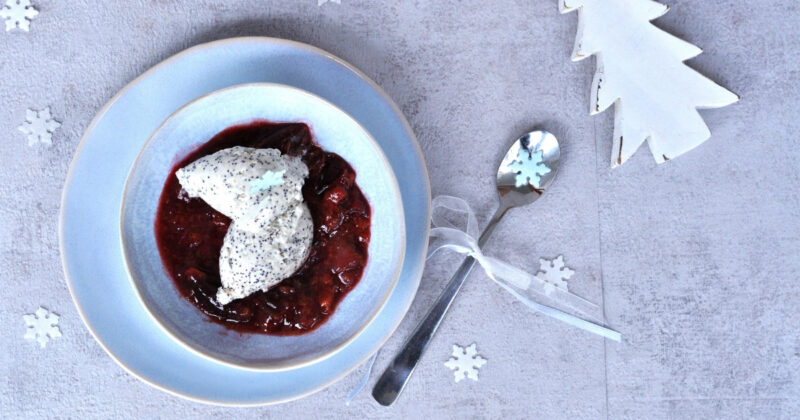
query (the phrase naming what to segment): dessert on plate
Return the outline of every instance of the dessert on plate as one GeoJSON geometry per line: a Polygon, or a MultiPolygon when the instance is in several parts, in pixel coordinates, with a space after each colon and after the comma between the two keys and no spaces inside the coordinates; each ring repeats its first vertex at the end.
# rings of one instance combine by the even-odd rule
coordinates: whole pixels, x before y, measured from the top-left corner
{"type": "Polygon", "coordinates": [[[319,147],[306,124],[257,121],[224,130],[174,165],[162,190],[155,220],[155,236],[164,267],[182,295],[213,320],[235,331],[285,335],[301,334],[314,330],[327,320],[343,297],[359,283],[367,262],[371,213],[369,204],[357,184],[355,171],[344,159],[319,147]]]}

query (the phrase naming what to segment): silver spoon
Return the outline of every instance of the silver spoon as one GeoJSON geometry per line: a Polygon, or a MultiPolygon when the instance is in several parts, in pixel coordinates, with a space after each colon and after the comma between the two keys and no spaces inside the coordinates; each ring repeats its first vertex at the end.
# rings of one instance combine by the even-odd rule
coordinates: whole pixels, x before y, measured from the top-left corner
{"type": "MultiPolygon", "coordinates": [[[[531,203],[537,200],[551,184],[557,173],[560,161],[560,148],[555,136],[545,131],[534,131],[523,135],[513,143],[503,159],[497,172],[496,183],[500,201],[500,205],[478,240],[479,247],[483,247],[499,222],[509,209],[531,203]],[[519,157],[539,158],[541,152],[540,167],[547,166],[526,179],[520,178],[519,157]]],[[[476,262],[474,258],[468,257],[458,269],[432,308],[379,379],[373,389],[373,397],[381,404],[387,406],[392,404],[403,390],[415,367],[442,321],[447,311],[476,262]]]]}

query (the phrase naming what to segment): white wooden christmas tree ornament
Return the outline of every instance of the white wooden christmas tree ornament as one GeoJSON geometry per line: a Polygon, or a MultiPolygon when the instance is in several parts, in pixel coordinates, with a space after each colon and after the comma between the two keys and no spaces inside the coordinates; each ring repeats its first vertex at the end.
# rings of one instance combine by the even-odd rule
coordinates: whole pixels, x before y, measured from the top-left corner
{"type": "Polygon", "coordinates": [[[590,114],[595,115],[615,103],[615,124],[611,166],[619,166],[629,159],[646,139],[656,162],[662,163],[689,151],[710,138],[711,132],[696,109],[725,107],[738,101],[738,96],[685,65],[684,61],[699,55],[701,49],[654,26],[650,22],[666,13],[670,7],[651,0],[559,0],[559,6],[562,13],[578,10],[579,21],[572,61],[578,61],[595,54],[597,69],[591,89],[590,114]]]}

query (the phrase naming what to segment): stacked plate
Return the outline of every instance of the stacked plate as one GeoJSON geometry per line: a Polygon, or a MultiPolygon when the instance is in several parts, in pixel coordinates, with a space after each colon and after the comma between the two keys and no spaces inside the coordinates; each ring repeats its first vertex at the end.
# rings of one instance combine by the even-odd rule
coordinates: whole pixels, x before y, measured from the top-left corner
{"type": "Polygon", "coordinates": [[[323,51],[307,45],[271,38],[235,38],[196,46],[162,62],[126,86],[97,114],[79,145],[64,187],[60,219],[60,245],[67,282],[83,321],[103,348],[127,371],[155,387],[189,399],[224,405],[254,405],[275,403],[302,397],[330,385],[366,360],[387,340],[407,312],[418,287],[424,261],[430,217],[430,189],[423,158],[413,133],[397,107],[377,85],[352,66],[323,51]],[[212,360],[180,344],[155,321],[137,296],[125,259],[120,232],[120,210],[127,176],[145,143],[168,117],[183,106],[214,91],[246,83],[276,83],[305,90],[329,101],[354,118],[381,146],[398,181],[405,220],[405,255],[398,280],[385,305],[371,322],[341,349],[324,359],[297,367],[268,371],[243,368],[212,360]]]}

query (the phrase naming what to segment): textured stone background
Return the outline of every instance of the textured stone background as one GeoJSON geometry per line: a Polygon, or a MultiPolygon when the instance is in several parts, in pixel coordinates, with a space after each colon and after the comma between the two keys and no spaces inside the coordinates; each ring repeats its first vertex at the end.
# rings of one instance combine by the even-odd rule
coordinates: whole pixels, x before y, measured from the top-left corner
{"type": "MultiPolygon", "coordinates": [[[[703,112],[715,136],[697,150],[657,168],[644,148],[622,168],[609,170],[612,112],[590,118],[586,110],[594,61],[569,62],[577,15],[558,15],[556,1],[476,0],[420,1],[346,0],[317,7],[316,0],[188,1],[121,1],[107,2],[36,0],[40,14],[28,32],[0,33],[0,302],[0,418],[252,417],[335,418],[355,415],[374,418],[521,417],[556,418],[798,418],[800,414],[800,290],[800,86],[800,7],[792,0],[671,0],[672,11],[656,23],[706,50],[689,64],[743,96],[732,108],[703,112]],[[67,168],[81,135],[98,109],[119,89],[152,65],[185,48],[206,41],[240,35],[276,36],[311,43],[346,59],[377,81],[396,100],[419,136],[429,167],[434,193],[471,197],[477,209],[488,214],[494,199],[491,180],[495,166],[509,141],[523,130],[539,125],[557,133],[562,145],[563,166],[554,187],[535,207],[512,212],[497,232],[523,253],[507,254],[491,244],[488,251],[533,268],[539,257],[562,254],[577,272],[572,283],[579,292],[603,303],[610,324],[624,334],[623,344],[608,343],[527,311],[477,274],[468,282],[402,398],[391,409],[378,406],[365,391],[349,408],[342,401],[360,376],[355,373],[314,396],[280,406],[246,409],[219,408],[186,401],[155,390],[128,375],[105,354],[80,321],[64,282],[57,247],[57,212],[67,168]],[[48,106],[63,124],[50,148],[29,147],[17,129],[27,108],[48,106]],[[452,383],[452,373],[443,366],[453,343],[476,343],[487,362],[477,382],[452,383]],[[63,336],[43,349],[25,339],[22,316],[42,304],[60,314],[63,336]]],[[[455,269],[453,260],[439,259],[428,268],[410,314],[376,363],[381,370],[455,269]]]]}

